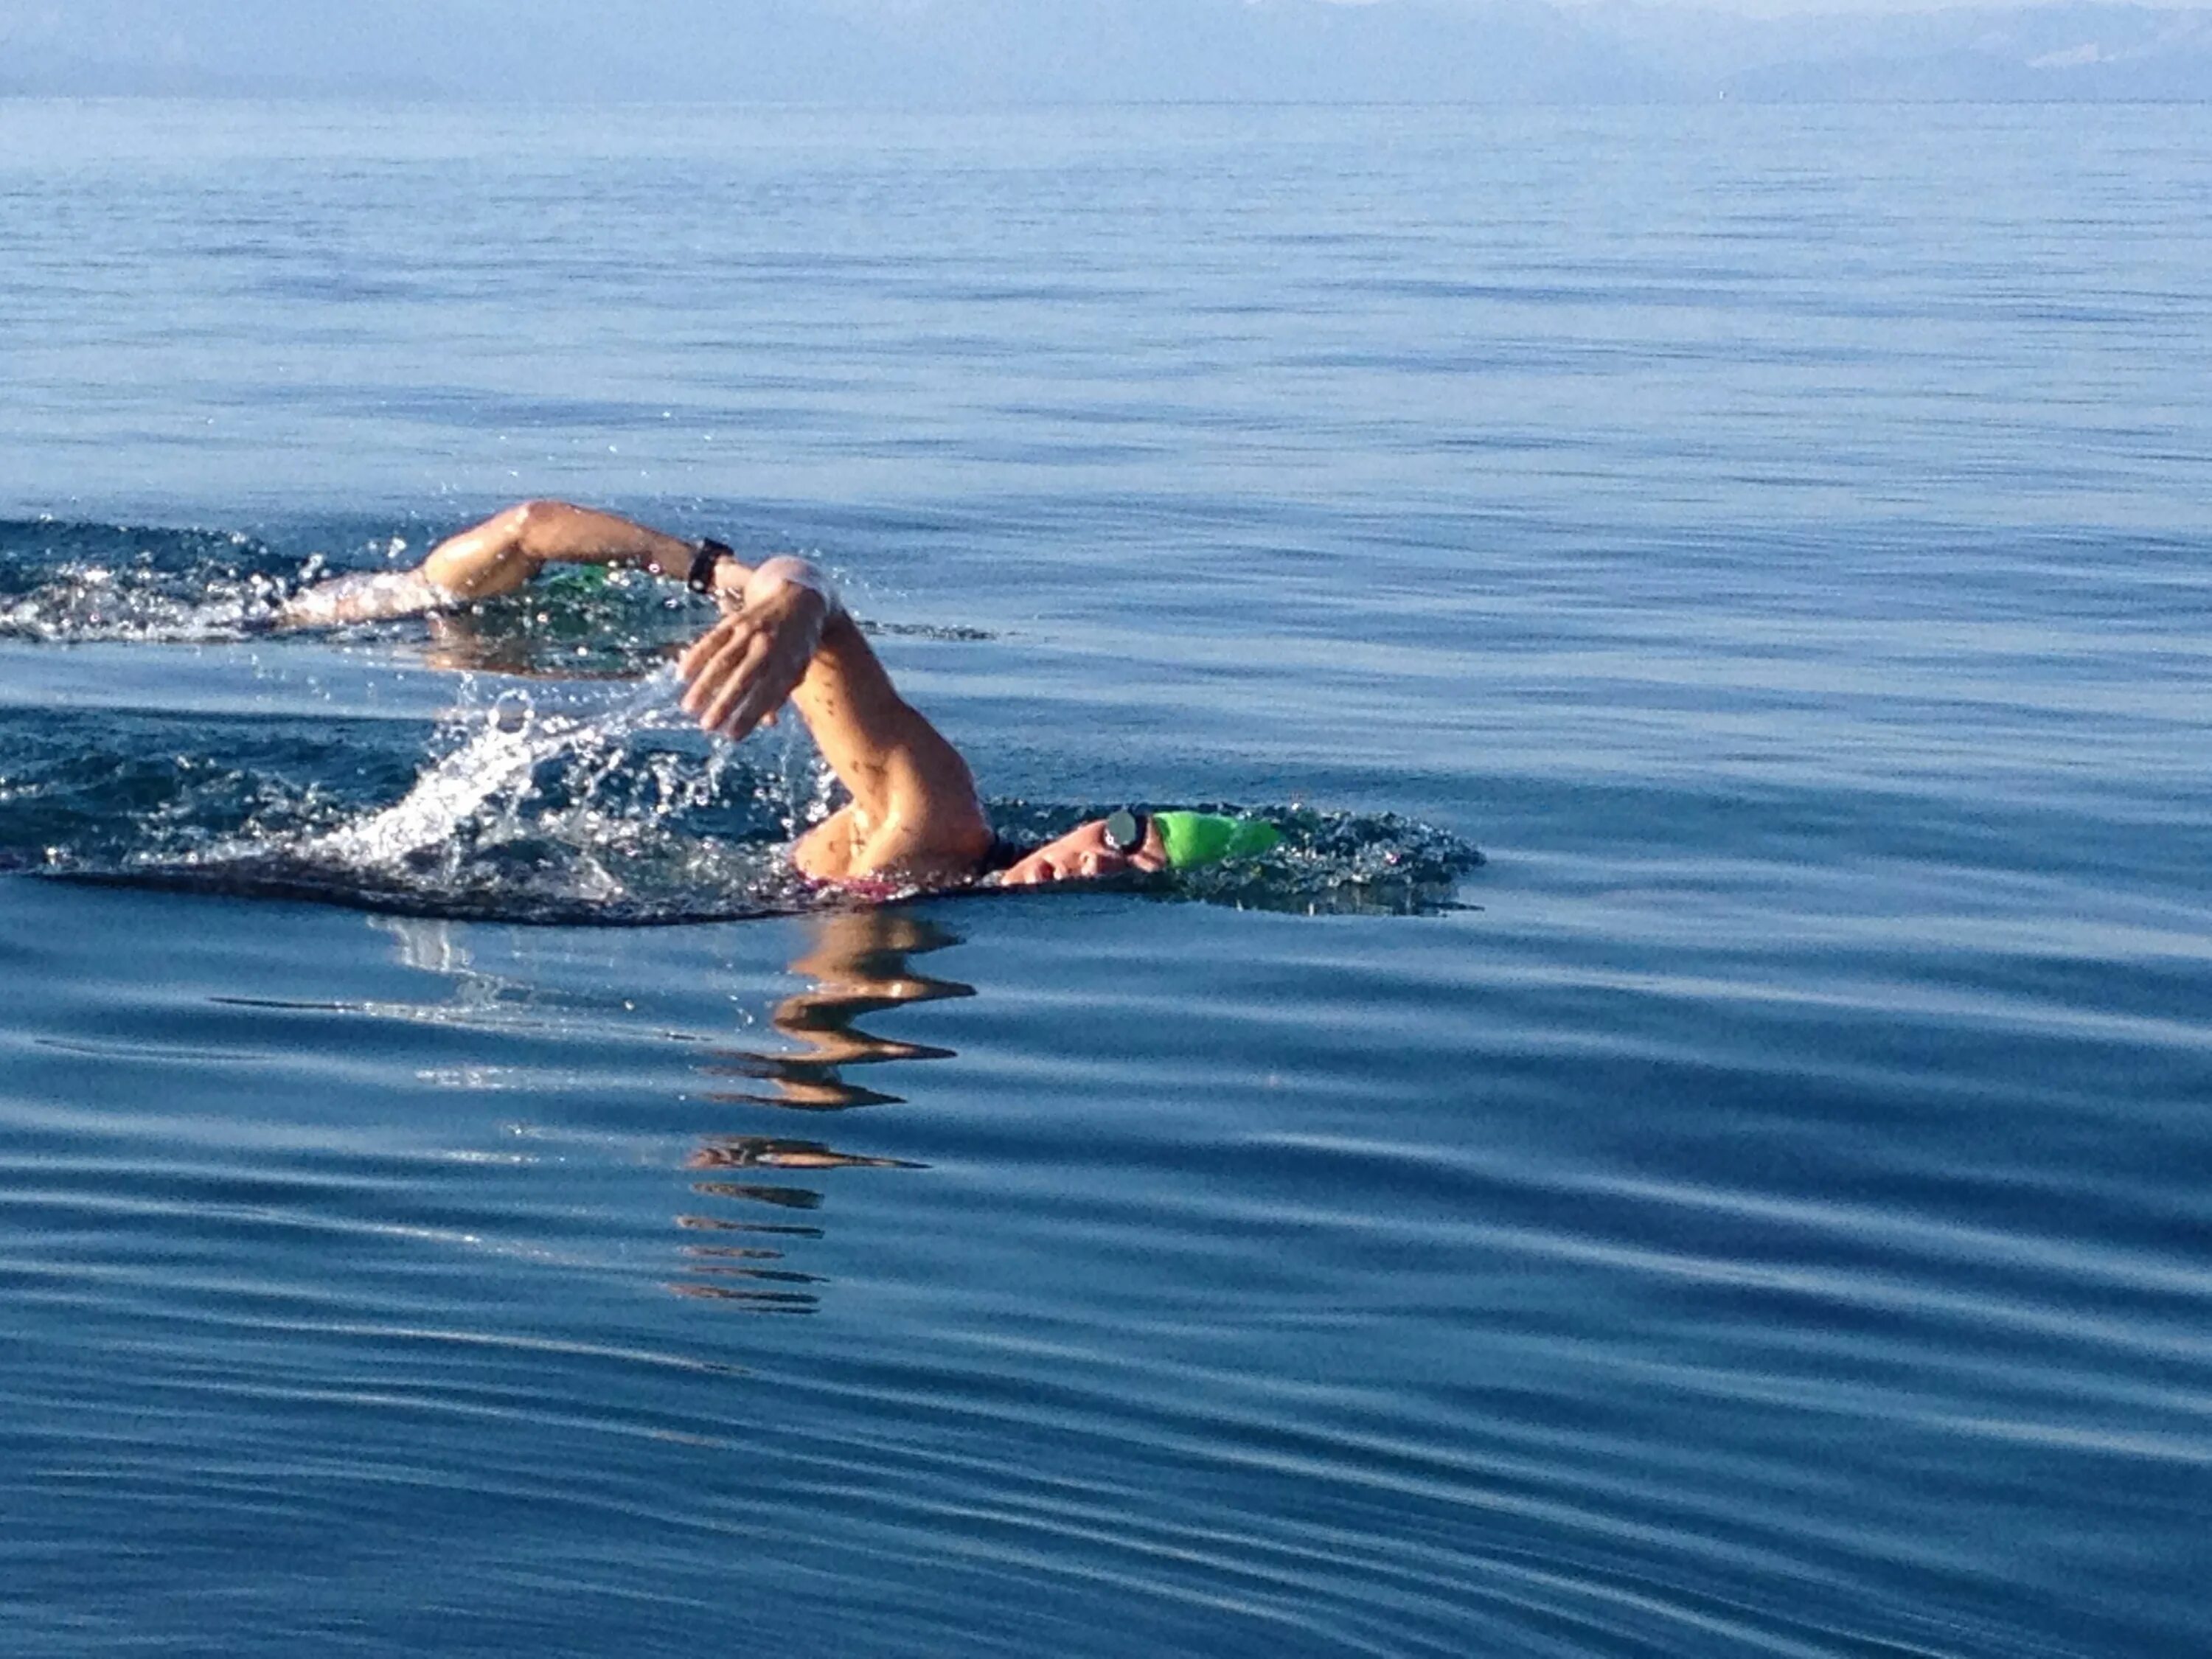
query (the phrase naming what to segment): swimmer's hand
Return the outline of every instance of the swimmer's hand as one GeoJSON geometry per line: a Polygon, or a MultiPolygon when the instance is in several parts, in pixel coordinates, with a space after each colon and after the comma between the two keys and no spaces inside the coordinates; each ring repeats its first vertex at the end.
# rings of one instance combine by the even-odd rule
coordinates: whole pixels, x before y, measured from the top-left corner
{"type": "Polygon", "coordinates": [[[825,581],[804,561],[787,557],[769,560],[753,573],[744,591],[741,608],[726,616],[679,658],[678,672],[688,686],[679,705],[707,731],[738,741],[763,722],[772,723],[776,712],[804,678],[823,630],[836,609],[825,581]]]}
{"type": "Polygon", "coordinates": [[[276,611],[272,624],[279,630],[334,627],[422,615],[450,606],[454,600],[417,569],[347,574],[311,586],[283,603],[276,611]]]}

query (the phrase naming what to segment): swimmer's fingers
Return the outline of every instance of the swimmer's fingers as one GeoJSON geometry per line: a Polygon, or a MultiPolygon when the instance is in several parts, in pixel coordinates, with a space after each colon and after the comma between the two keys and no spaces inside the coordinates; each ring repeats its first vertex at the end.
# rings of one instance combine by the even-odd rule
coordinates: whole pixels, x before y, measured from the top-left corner
{"type": "Polygon", "coordinates": [[[676,665],[678,677],[686,683],[688,691],[689,684],[696,675],[699,664],[705,659],[710,650],[709,642],[714,640],[721,625],[718,624],[677,654],[676,665]]]}
{"type": "Polygon", "coordinates": [[[808,656],[793,650],[790,641],[756,634],[738,654],[720,659],[711,671],[718,684],[696,712],[702,727],[738,741],[780,708],[806,671],[808,656]]]}
{"type": "MultiPolygon", "coordinates": [[[[678,674],[688,684],[696,680],[708,665],[728,647],[732,638],[751,631],[744,617],[733,613],[724,617],[680,653],[678,661],[678,674]]],[[[688,713],[693,708],[692,699],[688,694],[683,704],[688,713]]]]}
{"type": "Polygon", "coordinates": [[[803,679],[812,655],[812,639],[782,632],[763,638],[763,647],[757,656],[750,654],[740,674],[744,687],[726,717],[714,726],[735,741],[745,735],[756,726],[770,720],[803,679]]]}
{"type": "Polygon", "coordinates": [[[772,695],[764,685],[757,682],[744,695],[724,719],[708,728],[734,742],[741,740],[760,724],[764,716],[779,706],[781,699],[772,695]]]}
{"type": "Polygon", "coordinates": [[[826,618],[826,605],[819,593],[786,585],[742,612],[725,617],[683,654],[678,670],[689,684],[680,705],[706,729],[738,739],[779,709],[805,675],[826,618]]]}
{"type": "Polygon", "coordinates": [[[750,667],[766,648],[757,630],[741,624],[716,629],[688,655],[685,668],[690,683],[678,705],[710,732],[717,728],[750,686],[750,667]]]}
{"type": "MultiPolygon", "coordinates": [[[[736,634],[701,671],[684,701],[684,707],[696,717],[703,729],[736,737],[743,734],[766,708],[756,707],[763,690],[763,670],[771,653],[771,642],[757,632],[736,634]],[[742,727],[732,729],[740,713],[751,714],[742,727]]],[[[774,708],[780,698],[767,702],[766,708],[774,708]]]]}
{"type": "Polygon", "coordinates": [[[683,653],[678,669],[687,687],[678,703],[684,712],[700,717],[720,690],[754,639],[756,631],[740,617],[731,617],[718,623],[683,653]]]}

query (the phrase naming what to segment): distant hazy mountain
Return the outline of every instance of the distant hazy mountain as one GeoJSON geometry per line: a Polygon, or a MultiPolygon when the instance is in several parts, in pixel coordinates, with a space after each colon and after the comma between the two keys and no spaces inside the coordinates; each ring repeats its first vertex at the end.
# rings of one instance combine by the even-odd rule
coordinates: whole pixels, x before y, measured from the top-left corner
{"type": "MultiPolygon", "coordinates": [[[[1671,64],[1676,84],[1694,96],[1715,92],[1753,100],[1905,101],[1945,100],[2045,101],[2154,100],[2203,100],[2212,97],[2212,13],[2122,4],[2063,3],[2027,6],[1975,7],[1882,16],[1829,15],[1751,23],[1732,19],[1709,34],[1707,49],[1694,62],[1671,64]]],[[[1668,31],[1659,24],[1656,36],[1641,35],[1647,61],[1666,58],[1668,31]]],[[[1618,14],[1615,27],[1624,44],[1639,39],[1639,28],[1618,14]]]]}
{"type": "Polygon", "coordinates": [[[475,96],[507,105],[608,98],[927,105],[1130,100],[1637,101],[1690,100],[2081,100],[2212,98],[2212,13],[2100,3],[1974,8],[1903,15],[1749,19],[1675,6],[1554,6],[1540,0],[88,0],[37,6],[0,3],[0,93],[475,96]]]}

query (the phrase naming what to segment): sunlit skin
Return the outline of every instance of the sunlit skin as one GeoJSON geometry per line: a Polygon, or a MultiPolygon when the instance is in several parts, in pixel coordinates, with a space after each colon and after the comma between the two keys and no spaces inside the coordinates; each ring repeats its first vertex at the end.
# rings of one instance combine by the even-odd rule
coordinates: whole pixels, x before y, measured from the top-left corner
{"type": "Polygon", "coordinates": [[[1140,846],[1126,855],[1106,845],[1104,819],[1091,820],[1024,857],[1000,874],[1002,885],[1030,886],[1066,880],[1092,879],[1129,872],[1154,873],[1168,866],[1158,824],[1148,821],[1145,839],[1140,846]]]}
{"type": "MultiPolygon", "coordinates": [[[[757,568],[726,557],[714,568],[714,595],[725,614],[678,658],[683,708],[707,731],[736,741],[793,707],[851,800],[798,840],[790,856],[801,873],[818,881],[938,887],[974,881],[994,842],[969,769],[958,752],[897,690],[852,618],[814,586],[804,562],[772,558],[757,568]]],[[[684,580],[697,552],[696,544],[610,514],[548,500],[514,506],[437,544],[416,569],[368,582],[341,580],[304,591],[278,617],[279,626],[313,627],[422,614],[517,592],[550,563],[626,565],[684,580]]],[[[1140,847],[1125,854],[1109,847],[1102,818],[1087,823],[1020,859],[997,878],[1006,886],[1035,886],[1164,869],[1167,861],[1156,823],[1140,847]]]]}

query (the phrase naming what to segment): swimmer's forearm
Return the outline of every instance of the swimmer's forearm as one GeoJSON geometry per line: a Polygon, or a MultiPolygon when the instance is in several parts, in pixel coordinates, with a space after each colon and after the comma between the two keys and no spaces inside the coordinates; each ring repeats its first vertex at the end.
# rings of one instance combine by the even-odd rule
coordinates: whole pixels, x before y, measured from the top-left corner
{"type": "MultiPolygon", "coordinates": [[[[518,505],[438,544],[419,567],[422,576],[454,602],[464,603],[517,591],[548,562],[629,565],[646,568],[674,581],[688,579],[698,545],[614,514],[553,501],[534,501],[518,505]]],[[[724,558],[714,568],[718,589],[732,596],[741,590],[751,570],[733,558],[724,558]]]]}
{"type": "Polygon", "coordinates": [[[420,616],[441,609],[449,601],[416,570],[355,573],[320,582],[292,597],[277,609],[274,624],[280,629],[325,628],[420,616]]]}
{"type": "MultiPolygon", "coordinates": [[[[326,627],[414,616],[518,591],[548,562],[630,565],[680,582],[689,578],[698,545],[613,514],[550,500],[520,503],[441,542],[411,571],[343,577],[308,588],[280,608],[279,628],[326,627]]],[[[732,556],[719,560],[713,573],[718,596],[732,599],[742,592],[752,569],[732,556]]]]}
{"type": "Polygon", "coordinates": [[[987,842],[988,836],[969,769],[956,748],[899,694],[859,627],[841,611],[828,621],[806,674],[792,697],[823,757],[854,798],[864,818],[877,825],[902,819],[927,839],[961,842],[977,834],[987,842]]]}

